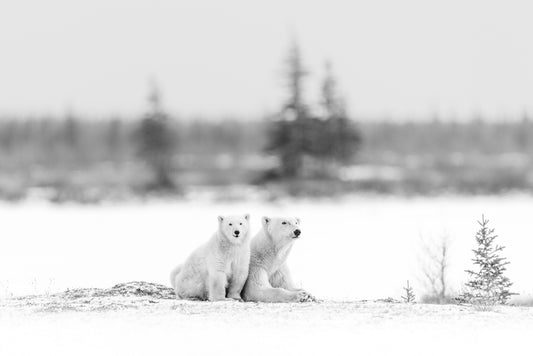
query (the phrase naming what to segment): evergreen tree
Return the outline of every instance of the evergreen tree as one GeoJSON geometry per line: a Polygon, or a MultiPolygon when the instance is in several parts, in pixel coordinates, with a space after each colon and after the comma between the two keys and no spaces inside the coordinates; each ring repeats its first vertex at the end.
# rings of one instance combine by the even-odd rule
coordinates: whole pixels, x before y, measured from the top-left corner
{"type": "Polygon", "coordinates": [[[416,298],[414,292],[413,288],[410,285],[408,279],[407,282],[406,287],[404,287],[405,292],[405,296],[402,296],[403,301],[406,303],[414,303],[416,298]]]}
{"type": "Polygon", "coordinates": [[[158,88],[154,85],[148,98],[150,107],[149,111],[144,117],[141,122],[139,133],[140,147],[140,155],[153,173],[154,179],[152,186],[155,189],[172,189],[176,187],[172,177],[172,160],[175,147],[175,137],[171,131],[170,120],[168,116],[162,109],[160,95],[158,88]]]}
{"type": "Polygon", "coordinates": [[[297,43],[293,43],[288,56],[286,77],[288,92],[288,97],[279,116],[273,121],[269,131],[267,148],[267,152],[275,154],[279,160],[279,169],[276,176],[284,178],[292,178],[311,173],[317,176],[330,176],[336,173],[335,169],[331,170],[332,163],[336,166],[350,163],[359,146],[361,139],[361,135],[347,114],[344,101],[338,92],[336,80],[332,73],[331,67],[328,63],[325,78],[322,87],[322,101],[323,115],[312,115],[303,98],[304,79],[308,74],[304,67],[300,50],[297,43]]]}
{"type": "Polygon", "coordinates": [[[505,248],[503,246],[495,245],[494,240],[498,236],[494,234],[494,229],[488,227],[489,221],[482,215],[482,220],[478,221],[480,228],[476,234],[476,240],[478,247],[473,250],[474,254],[473,263],[478,267],[478,271],[469,270],[465,271],[469,274],[470,279],[466,284],[467,291],[460,297],[461,300],[483,307],[490,307],[495,304],[505,304],[513,293],[508,290],[512,284],[508,277],[503,275],[509,262],[504,258],[497,254],[505,248]]]}
{"type": "Polygon", "coordinates": [[[282,109],[281,113],[272,124],[269,131],[269,141],[267,145],[267,152],[273,153],[278,156],[280,163],[280,170],[279,174],[283,177],[290,178],[298,176],[301,171],[303,158],[305,147],[306,128],[309,115],[307,106],[304,102],[303,95],[303,82],[307,72],[304,67],[299,46],[295,41],[290,48],[287,64],[286,81],[287,79],[288,98],[282,109]]]}
{"type": "Polygon", "coordinates": [[[348,116],[344,98],[339,94],[337,81],[335,76],[334,76],[331,63],[327,62],[325,72],[326,72],[322,87],[322,105],[328,129],[325,131],[329,133],[322,138],[331,144],[327,154],[336,161],[342,164],[349,164],[351,160],[359,147],[361,142],[361,135],[351,119],[348,116]]]}

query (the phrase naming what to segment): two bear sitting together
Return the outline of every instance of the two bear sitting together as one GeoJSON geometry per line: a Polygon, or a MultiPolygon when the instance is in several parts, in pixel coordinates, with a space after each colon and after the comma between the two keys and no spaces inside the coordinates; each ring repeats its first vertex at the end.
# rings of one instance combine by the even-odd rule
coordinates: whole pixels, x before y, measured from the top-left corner
{"type": "Polygon", "coordinates": [[[175,268],[171,273],[171,283],[178,298],[214,301],[229,300],[240,300],[262,302],[301,302],[315,299],[309,293],[294,286],[286,261],[294,242],[300,235],[299,218],[262,218],[262,228],[250,242],[250,216],[248,214],[241,216],[218,216],[219,229],[209,241],[194,251],[183,264],[175,268]]]}

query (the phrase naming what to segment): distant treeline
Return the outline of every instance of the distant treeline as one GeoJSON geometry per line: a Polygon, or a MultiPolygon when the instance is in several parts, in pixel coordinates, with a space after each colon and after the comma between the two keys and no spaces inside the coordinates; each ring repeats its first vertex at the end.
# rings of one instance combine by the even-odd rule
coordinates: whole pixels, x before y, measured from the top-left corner
{"type": "MultiPolygon", "coordinates": [[[[336,177],[312,183],[309,178],[301,182],[302,186],[311,185],[311,189],[295,190],[298,194],[335,194],[348,191],[373,191],[387,193],[427,194],[446,192],[469,193],[500,193],[510,190],[533,191],[533,122],[526,119],[516,122],[495,122],[472,121],[463,123],[441,121],[419,122],[358,122],[357,126],[362,139],[360,148],[336,177]]],[[[139,137],[142,127],[142,120],[91,120],[69,116],[65,118],[19,119],[0,118],[0,196],[5,199],[19,199],[29,195],[42,195],[55,201],[73,200],[96,201],[103,199],[126,199],[131,196],[146,194],[151,172],[143,156],[139,137]]],[[[170,116],[167,129],[173,141],[171,156],[172,177],[183,192],[196,186],[224,186],[238,184],[256,184],[273,190],[271,183],[262,180],[264,173],[276,166],[276,157],[267,152],[270,119],[248,121],[232,119],[213,121],[179,120],[170,116]]]]}
{"type": "Polygon", "coordinates": [[[364,143],[357,162],[372,165],[388,166],[390,170],[385,170],[384,179],[377,179],[367,182],[374,190],[395,192],[422,193],[446,192],[476,194],[497,194],[512,191],[533,191],[533,122],[526,118],[512,122],[488,122],[480,120],[461,122],[440,121],[395,123],[385,122],[360,124],[364,137],[364,143]]]}
{"type": "Polygon", "coordinates": [[[311,102],[306,100],[308,73],[296,41],[289,49],[283,74],[284,94],[276,113],[262,119],[239,120],[228,118],[215,121],[190,120],[172,116],[165,111],[156,84],[150,90],[146,114],[134,119],[109,118],[97,120],[69,114],[62,118],[0,118],[0,199],[16,200],[35,197],[58,202],[67,201],[94,202],[113,199],[121,200],[150,195],[175,196],[208,190],[215,191],[224,199],[241,198],[243,188],[231,189],[235,185],[246,186],[247,195],[258,194],[267,199],[288,195],[330,197],[353,192],[375,192],[389,194],[440,194],[448,192],[462,194],[496,194],[512,191],[533,192],[533,123],[527,118],[512,122],[486,122],[479,120],[464,122],[438,121],[414,122],[366,121],[351,117],[331,64],[327,63],[321,80],[319,97],[311,102]]]}
{"type": "Polygon", "coordinates": [[[464,122],[439,121],[413,122],[367,121],[351,117],[331,65],[327,63],[320,85],[320,96],[312,102],[305,101],[308,75],[298,45],[294,43],[289,50],[285,65],[283,98],[276,113],[262,119],[239,120],[228,118],[215,121],[190,120],[172,116],[165,111],[156,84],[150,91],[146,114],[134,119],[111,118],[98,120],[69,114],[62,118],[0,118],[0,199],[17,200],[36,197],[57,202],[69,201],[92,202],[141,198],[150,195],[175,196],[208,190],[214,191],[223,199],[241,198],[244,185],[248,195],[258,194],[269,200],[286,195],[331,197],[354,192],[375,192],[387,194],[496,194],[512,191],[533,192],[533,123],[527,118],[512,122],[486,122],[479,120],[464,122]]]}
{"type": "Polygon", "coordinates": [[[359,124],[365,133],[365,150],[371,152],[381,152],[386,149],[403,156],[414,153],[441,156],[445,154],[461,153],[466,154],[495,155],[510,153],[524,153],[529,155],[533,154],[533,121],[525,116],[522,120],[510,121],[490,122],[479,119],[462,122],[438,120],[419,122],[409,122],[399,123],[387,121],[363,123],[359,124]]]}

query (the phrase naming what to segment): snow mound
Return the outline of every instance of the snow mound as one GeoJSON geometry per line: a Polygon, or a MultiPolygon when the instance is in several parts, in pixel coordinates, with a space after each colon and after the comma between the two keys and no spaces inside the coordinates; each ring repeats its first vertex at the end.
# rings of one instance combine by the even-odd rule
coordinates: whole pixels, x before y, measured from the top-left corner
{"type": "Polygon", "coordinates": [[[97,311],[116,310],[132,308],[139,308],[166,300],[175,300],[175,294],[173,289],[160,284],[138,281],[121,283],[109,288],[87,288],[69,289],[61,293],[45,295],[35,295],[25,296],[4,300],[0,305],[7,307],[11,307],[29,309],[35,311],[47,311],[51,312],[70,311],[97,311]]]}
{"type": "MultiPolygon", "coordinates": [[[[190,305],[198,303],[205,306],[207,303],[184,301],[177,300],[173,289],[161,284],[140,281],[129,282],[117,284],[110,288],[85,288],[69,289],[62,293],[24,296],[0,301],[0,307],[10,307],[27,309],[35,311],[51,312],[72,311],[97,311],[118,310],[136,308],[146,308],[157,304],[172,305],[174,309],[179,305],[190,305]]],[[[318,302],[315,297],[308,295],[304,302],[318,302]]]]}

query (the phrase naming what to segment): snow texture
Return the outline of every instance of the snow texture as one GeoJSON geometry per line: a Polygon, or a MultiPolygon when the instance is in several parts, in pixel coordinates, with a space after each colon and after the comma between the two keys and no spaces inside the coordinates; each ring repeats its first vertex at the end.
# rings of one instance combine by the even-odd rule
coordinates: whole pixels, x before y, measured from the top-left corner
{"type": "Polygon", "coordinates": [[[479,312],[469,306],[449,305],[425,305],[378,301],[328,301],[280,304],[235,302],[208,302],[175,300],[171,288],[151,283],[132,282],[117,285],[109,289],[76,289],[52,295],[28,296],[5,299],[0,302],[0,355],[148,355],[165,354],[208,355],[341,355],[350,354],[379,355],[426,355],[475,354],[494,355],[529,349],[529,338],[533,325],[533,308],[502,306],[491,312],[479,312]]]}

